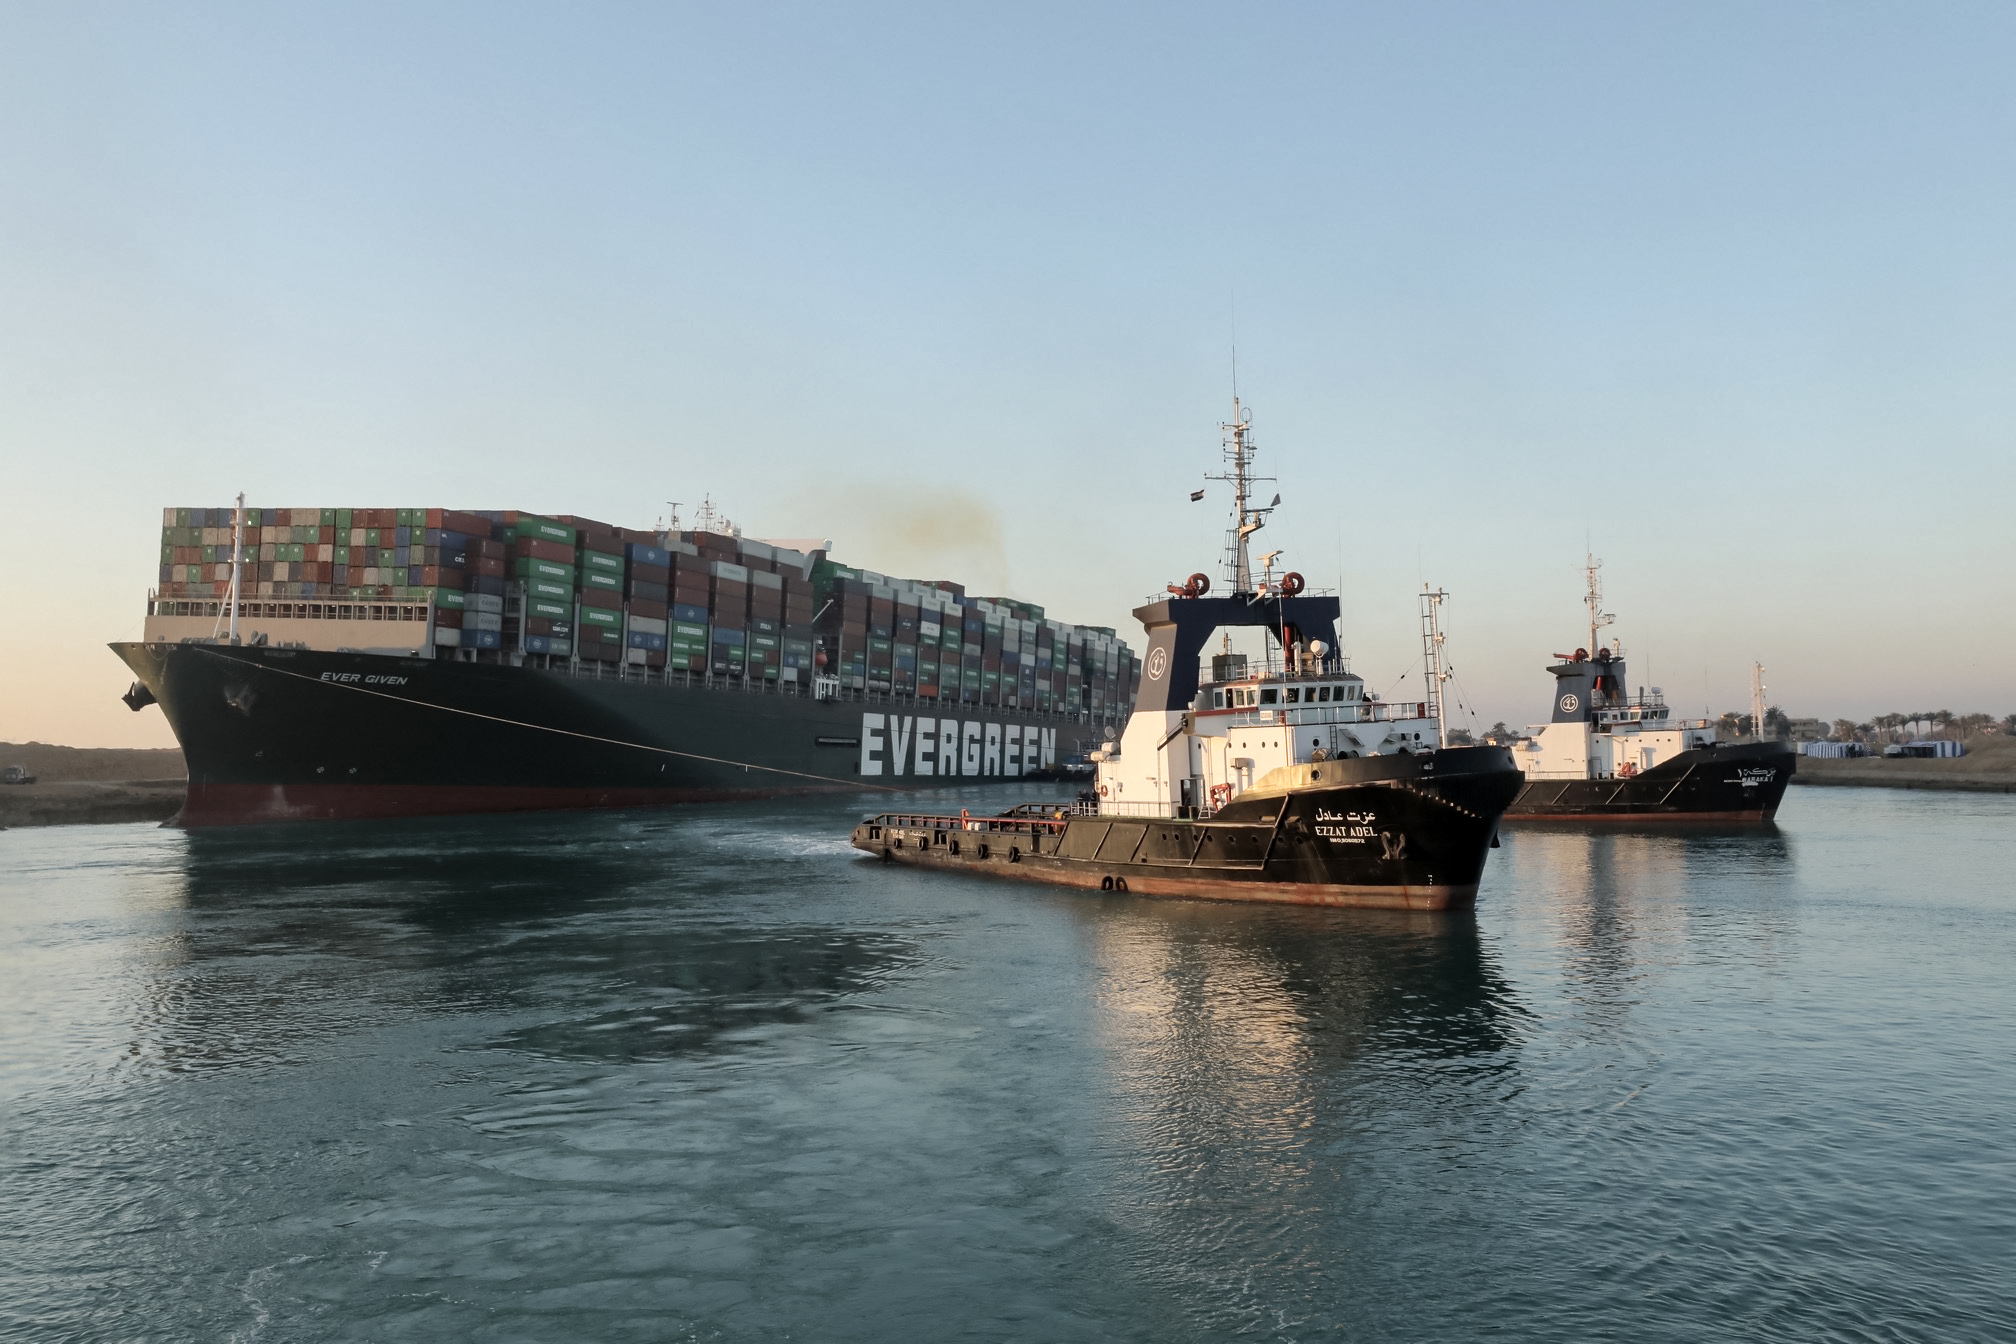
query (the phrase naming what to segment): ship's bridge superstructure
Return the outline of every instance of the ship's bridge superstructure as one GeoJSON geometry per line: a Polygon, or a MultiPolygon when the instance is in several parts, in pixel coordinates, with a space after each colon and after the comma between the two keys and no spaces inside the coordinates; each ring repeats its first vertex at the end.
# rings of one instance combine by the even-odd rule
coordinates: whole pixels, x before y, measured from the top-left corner
{"type": "Polygon", "coordinates": [[[1688,750],[1713,744],[1718,736],[1708,719],[1675,719],[1660,687],[1627,689],[1625,660],[1607,648],[1599,648],[1593,656],[1581,648],[1547,669],[1557,678],[1552,722],[1529,726],[1530,737],[1517,745],[1514,759],[1530,779],[1628,779],[1673,759],[1688,750]]]}
{"type": "Polygon", "coordinates": [[[1626,780],[1676,759],[1686,751],[1715,744],[1718,735],[1708,721],[1673,719],[1659,686],[1630,692],[1623,650],[1598,644],[1598,633],[1616,619],[1603,609],[1599,562],[1592,554],[1586,562],[1588,644],[1569,653],[1557,653],[1548,670],[1556,680],[1550,723],[1529,726],[1530,737],[1517,744],[1513,757],[1529,780],[1626,780]]]}
{"type": "Polygon", "coordinates": [[[1241,794],[1319,782],[1324,762],[1436,750],[1440,729],[1428,702],[1386,702],[1369,693],[1334,650],[1335,597],[1269,597],[1236,594],[1231,598],[1179,597],[1135,610],[1150,636],[1140,696],[1123,736],[1095,754],[1100,814],[1122,816],[1208,816],[1241,794]],[[1208,678],[1202,670],[1202,648],[1213,634],[1227,626],[1261,627],[1269,633],[1279,666],[1250,671],[1248,658],[1230,652],[1211,656],[1208,678]]]}

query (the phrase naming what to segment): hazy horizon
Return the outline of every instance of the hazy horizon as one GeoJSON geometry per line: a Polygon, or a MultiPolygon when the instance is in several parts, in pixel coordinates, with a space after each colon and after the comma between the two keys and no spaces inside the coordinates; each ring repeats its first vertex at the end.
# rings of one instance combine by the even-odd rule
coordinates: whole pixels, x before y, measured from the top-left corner
{"type": "Polygon", "coordinates": [[[2016,193],[2003,160],[2016,117],[2004,68],[2016,17],[2007,7],[1704,6],[1666,12],[1561,4],[1510,10],[712,8],[18,6],[0,59],[0,456],[7,488],[0,738],[108,747],[173,743],[158,709],[132,715],[116,698],[131,678],[104,644],[138,636],[163,507],[220,505],[523,508],[642,526],[707,494],[751,536],[829,536],[841,562],[1016,596],[1143,644],[1128,609],[1195,569],[1217,575],[1227,496],[1187,499],[1218,466],[1236,320],[1239,389],[1285,503],[1261,540],[1344,604],[1344,650],[1376,689],[1418,666],[1421,582],[1448,588],[1449,648],[1478,725],[1544,718],[1550,654],[1583,643],[1582,556],[1596,552],[1636,684],[1659,685],[1684,713],[1747,711],[1753,660],[1787,713],[1831,719],[1925,708],[2012,712],[2010,592],[2016,193]]]}

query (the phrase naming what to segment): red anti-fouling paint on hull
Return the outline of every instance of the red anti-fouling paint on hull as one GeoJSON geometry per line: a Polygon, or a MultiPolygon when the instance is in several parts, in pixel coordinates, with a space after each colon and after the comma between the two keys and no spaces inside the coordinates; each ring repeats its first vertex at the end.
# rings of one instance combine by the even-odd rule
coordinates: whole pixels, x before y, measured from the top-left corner
{"type": "Polygon", "coordinates": [[[279,785],[190,782],[179,824],[192,828],[301,821],[354,820],[539,811],[642,807],[766,798],[785,793],[834,792],[826,788],[746,790],[555,788],[520,786],[342,785],[279,785]]]}

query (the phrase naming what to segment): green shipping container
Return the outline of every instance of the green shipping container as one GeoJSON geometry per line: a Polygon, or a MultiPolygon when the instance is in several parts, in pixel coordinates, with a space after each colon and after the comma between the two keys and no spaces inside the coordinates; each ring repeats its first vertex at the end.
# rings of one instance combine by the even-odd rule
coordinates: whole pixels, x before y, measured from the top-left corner
{"type": "Polygon", "coordinates": [[[332,511],[334,515],[334,527],[346,531],[353,527],[353,511],[348,508],[341,508],[332,511]]]}
{"type": "Polygon", "coordinates": [[[581,620],[584,625],[597,625],[605,628],[620,629],[622,625],[622,613],[584,606],[581,611],[581,620]]]}
{"type": "Polygon", "coordinates": [[[612,572],[620,578],[625,568],[624,559],[619,555],[611,555],[584,549],[580,554],[581,564],[586,568],[612,572]]]}
{"type": "Polygon", "coordinates": [[[573,610],[571,601],[565,599],[532,595],[528,588],[527,603],[527,613],[535,617],[565,620],[571,619],[573,610]]]}
{"type": "Polygon", "coordinates": [[[620,593],[623,585],[620,573],[613,574],[597,569],[585,569],[580,572],[581,586],[597,588],[620,593]]]}
{"type": "Polygon", "coordinates": [[[567,586],[570,590],[574,585],[576,571],[573,566],[553,561],[527,557],[518,557],[514,564],[515,573],[522,578],[537,578],[549,580],[567,586]]]}
{"type": "Polygon", "coordinates": [[[674,621],[670,627],[671,637],[675,640],[683,639],[704,644],[707,640],[708,626],[674,621]]]}
{"type": "Polygon", "coordinates": [[[573,590],[570,584],[544,578],[527,578],[525,582],[528,599],[537,598],[565,604],[570,612],[573,598],[573,590]]]}
{"type": "Polygon", "coordinates": [[[577,538],[576,528],[550,519],[527,514],[520,514],[514,526],[516,536],[537,538],[561,543],[571,547],[575,545],[577,538]]]}
{"type": "Polygon", "coordinates": [[[423,593],[429,594],[437,608],[447,610],[460,610],[465,608],[465,595],[463,591],[452,589],[436,589],[430,590],[422,589],[423,593]]]}

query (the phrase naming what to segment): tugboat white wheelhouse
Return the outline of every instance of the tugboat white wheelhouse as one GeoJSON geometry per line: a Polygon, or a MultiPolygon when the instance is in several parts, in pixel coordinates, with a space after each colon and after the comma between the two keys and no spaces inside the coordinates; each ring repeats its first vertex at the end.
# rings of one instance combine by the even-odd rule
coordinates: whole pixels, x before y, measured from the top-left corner
{"type": "Polygon", "coordinates": [[[1454,909],[1472,904],[1499,818],[1522,781],[1504,747],[1446,747],[1438,700],[1391,705],[1371,696],[1336,651],[1337,598],[1305,595],[1299,574],[1254,577],[1248,542],[1275,506],[1250,507],[1250,424],[1235,400],[1235,419],[1225,426],[1236,502],[1225,562],[1231,593],[1211,598],[1205,574],[1169,588],[1169,596],[1133,611],[1149,636],[1139,695],[1122,734],[1092,756],[1097,768],[1096,802],[1072,805],[1031,803],[990,818],[888,812],[861,822],[853,844],[890,860],[1145,895],[1407,909],[1454,909]],[[1268,640],[1261,666],[1226,650],[1204,660],[1212,636],[1231,628],[1260,629],[1268,640]]]}

